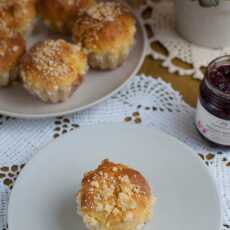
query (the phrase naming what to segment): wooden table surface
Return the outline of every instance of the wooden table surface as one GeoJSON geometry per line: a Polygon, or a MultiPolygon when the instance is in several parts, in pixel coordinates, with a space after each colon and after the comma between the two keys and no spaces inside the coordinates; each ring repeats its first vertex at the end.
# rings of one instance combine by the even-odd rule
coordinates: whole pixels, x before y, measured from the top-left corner
{"type": "Polygon", "coordinates": [[[163,67],[162,68],[161,61],[159,60],[155,60],[151,57],[146,57],[146,58],[140,71],[140,73],[144,73],[145,75],[149,75],[155,77],[160,77],[164,80],[170,83],[175,90],[179,91],[182,95],[184,100],[190,105],[194,107],[196,107],[197,99],[198,98],[200,81],[195,79],[191,76],[181,76],[177,74],[173,74],[168,72],[167,68],[163,67]]]}

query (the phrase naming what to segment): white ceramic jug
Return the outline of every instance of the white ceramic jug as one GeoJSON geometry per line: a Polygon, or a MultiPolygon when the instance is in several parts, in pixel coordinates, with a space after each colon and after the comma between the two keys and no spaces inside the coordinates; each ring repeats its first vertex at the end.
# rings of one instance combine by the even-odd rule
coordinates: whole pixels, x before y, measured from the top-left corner
{"type": "Polygon", "coordinates": [[[214,48],[221,48],[230,46],[230,0],[175,0],[176,4],[176,17],[177,31],[186,39],[198,45],[214,48]],[[202,2],[204,4],[210,2],[214,5],[208,7],[208,5],[201,6],[202,2]]]}

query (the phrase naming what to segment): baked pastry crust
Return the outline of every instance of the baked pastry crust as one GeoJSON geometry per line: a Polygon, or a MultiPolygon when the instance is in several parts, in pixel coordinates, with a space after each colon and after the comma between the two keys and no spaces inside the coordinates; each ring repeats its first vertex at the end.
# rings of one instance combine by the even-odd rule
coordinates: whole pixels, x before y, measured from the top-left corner
{"type": "Polygon", "coordinates": [[[1,0],[0,3],[0,21],[4,21],[4,23],[8,25],[7,26],[13,30],[21,33],[24,35],[26,35],[32,31],[32,28],[36,20],[37,13],[36,10],[36,0],[1,0]]]}
{"type": "Polygon", "coordinates": [[[73,24],[77,17],[79,13],[85,10],[94,4],[96,0],[41,0],[39,6],[39,10],[42,17],[46,25],[54,31],[66,34],[72,33],[71,32],[73,24]]]}
{"type": "Polygon", "coordinates": [[[87,49],[89,53],[89,64],[92,68],[103,69],[113,69],[120,65],[124,62],[133,46],[135,41],[135,37],[136,29],[135,20],[133,16],[127,7],[117,2],[100,2],[83,13],[76,21],[73,28],[73,40],[77,43],[81,43],[83,47],[87,49]]]}
{"type": "Polygon", "coordinates": [[[4,23],[0,20],[0,87],[6,86],[17,78],[18,74],[18,65],[20,61],[20,59],[23,55],[26,49],[26,45],[25,41],[20,33],[17,33],[12,31],[6,27],[4,23]]]}
{"type": "Polygon", "coordinates": [[[81,189],[76,198],[78,207],[78,211],[87,227],[93,230],[133,230],[140,229],[144,224],[150,220],[152,214],[152,210],[154,202],[154,198],[151,192],[151,190],[145,178],[137,171],[121,164],[115,164],[105,159],[96,170],[88,172],[84,177],[82,181],[81,189]]]}
{"type": "Polygon", "coordinates": [[[62,102],[66,100],[81,83],[88,69],[87,60],[86,54],[82,50],[80,46],[74,45],[67,42],[63,40],[59,39],[60,40],[48,40],[35,44],[30,50],[23,58],[20,67],[20,74],[25,88],[32,94],[36,96],[45,102],[49,102],[53,103],[62,102]]]}

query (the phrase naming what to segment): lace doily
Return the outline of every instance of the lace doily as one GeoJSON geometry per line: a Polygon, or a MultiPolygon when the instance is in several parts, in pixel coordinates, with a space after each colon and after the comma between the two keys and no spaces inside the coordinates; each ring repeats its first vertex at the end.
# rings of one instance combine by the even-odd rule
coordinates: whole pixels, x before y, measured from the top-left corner
{"type": "Polygon", "coordinates": [[[121,122],[127,122],[160,129],[169,134],[176,137],[193,148],[210,169],[216,179],[222,194],[224,209],[224,218],[223,229],[229,228],[230,222],[230,160],[229,153],[216,149],[209,148],[206,143],[202,141],[196,131],[193,123],[194,119],[195,111],[183,101],[181,96],[178,92],[174,91],[170,85],[160,79],[154,79],[150,77],[141,76],[137,76],[121,91],[111,98],[97,106],[80,113],[44,120],[28,120],[12,119],[8,117],[0,116],[0,230],[7,230],[7,206],[11,190],[15,181],[21,170],[24,166],[38,150],[53,139],[73,130],[77,130],[83,126],[100,123],[121,122]]]}
{"type": "Polygon", "coordinates": [[[152,0],[145,0],[143,5],[136,10],[143,23],[144,24],[148,34],[148,44],[147,55],[149,55],[156,59],[162,60],[162,65],[168,68],[169,72],[174,73],[178,73],[181,75],[193,75],[197,79],[202,79],[203,77],[202,69],[207,66],[209,62],[215,58],[226,54],[230,54],[230,48],[220,49],[211,49],[200,47],[188,42],[182,38],[180,36],[176,31],[175,20],[175,9],[173,0],[160,0],[156,1],[152,0]],[[184,62],[183,65],[178,65],[178,60],[182,60],[184,62]]]}

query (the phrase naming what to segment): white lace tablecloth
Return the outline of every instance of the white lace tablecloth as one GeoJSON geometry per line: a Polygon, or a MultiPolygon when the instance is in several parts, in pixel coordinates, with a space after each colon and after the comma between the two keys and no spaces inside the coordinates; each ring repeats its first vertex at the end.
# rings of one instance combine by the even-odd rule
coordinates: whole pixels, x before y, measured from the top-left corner
{"type": "Polygon", "coordinates": [[[223,55],[230,54],[230,46],[223,49],[210,49],[202,47],[197,46],[185,40],[176,32],[175,13],[174,0],[145,0],[141,7],[139,7],[136,11],[146,28],[148,35],[148,46],[146,55],[149,55],[156,59],[162,60],[162,65],[167,68],[172,73],[177,73],[181,75],[193,75],[194,78],[199,79],[203,78],[202,68],[207,66],[209,62],[215,58],[223,55]],[[176,61],[178,59],[184,62],[187,65],[178,65],[176,61]]]}
{"type": "Polygon", "coordinates": [[[194,120],[195,110],[185,103],[179,93],[173,90],[171,86],[162,80],[143,76],[136,76],[124,89],[111,98],[97,106],[80,113],[74,114],[67,116],[43,120],[23,120],[0,116],[0,230],[7,230],[7,207],[10,194],[13,184],[24,165],[33,157],[40,148],[48,143],[55,138],[58,138],[64,134],[73,130],[77,130],[83,126],[100,123],[105,123],[118,122],[122,123],[127,122],[154,128],[160,129],[169,134],[174,136],[194,149],[195,153],[200,155],[201,158],[210,169],[217,182],[222,195],[224,207],[224,216],[223,229],[229,228],[230,222],[230,160],[229,153],[221,150],[208,147],[202,140],[197,133],[194,126],[194,120]]]}

